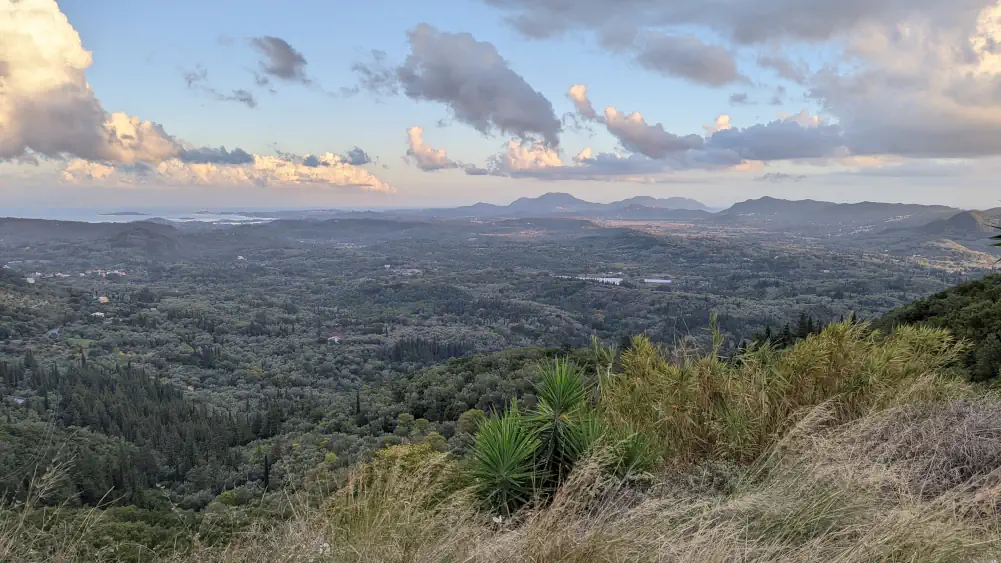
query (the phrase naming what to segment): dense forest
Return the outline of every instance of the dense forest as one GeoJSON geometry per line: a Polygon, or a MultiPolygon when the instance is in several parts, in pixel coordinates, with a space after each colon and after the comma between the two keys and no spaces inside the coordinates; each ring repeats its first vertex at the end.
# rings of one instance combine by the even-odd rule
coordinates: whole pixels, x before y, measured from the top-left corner
{"type": "Polygon", "coordinates": [[[874,323],[877,328],[891,330],[898,325],[920,324],[947,329],[953,334],[969,343],[971,348],[963,361],[974,380],[981,381],[997,378],[1001,373],[1001,275],[992,275],[980,280],[967,283],[914,302],[891,312],[874,323]]]}

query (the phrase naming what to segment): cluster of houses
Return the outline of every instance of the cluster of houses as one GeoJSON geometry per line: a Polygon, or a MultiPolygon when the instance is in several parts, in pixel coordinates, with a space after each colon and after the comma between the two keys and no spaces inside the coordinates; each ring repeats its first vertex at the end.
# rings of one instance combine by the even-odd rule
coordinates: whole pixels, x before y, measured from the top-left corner
{"type": "MultiPolygon", "coordinates": [[[[69,274],[60,272],[54,273],[47,273],[35,272],[25,276],[25,281],[29,284],[34,284],[39,280],[43,279],[62,278],[68,278],[73,277],[69,274]]],[[[112,270],[94,269],[79,273],[79,277],[85,277],[89,275],[99,275],[103,280],[110,276],[119,276],[124,277],[129,275],[126,271],[119,269],[112,270]]],[[[5,264],[2,269],[11,269],[10,264],[5,264]]]]}

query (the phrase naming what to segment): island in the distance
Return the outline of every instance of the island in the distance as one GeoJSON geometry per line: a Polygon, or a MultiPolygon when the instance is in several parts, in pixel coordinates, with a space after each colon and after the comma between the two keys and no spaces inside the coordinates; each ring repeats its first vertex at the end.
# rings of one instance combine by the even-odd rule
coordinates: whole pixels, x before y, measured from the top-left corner
{"type": "Polygon", "coordinates": [[[149,216],[148,214],[139,212],[131,211],[124,211],[120,212],[113,212],[100,214],[103,216],[145,216],[143,217],[149,216]]]}

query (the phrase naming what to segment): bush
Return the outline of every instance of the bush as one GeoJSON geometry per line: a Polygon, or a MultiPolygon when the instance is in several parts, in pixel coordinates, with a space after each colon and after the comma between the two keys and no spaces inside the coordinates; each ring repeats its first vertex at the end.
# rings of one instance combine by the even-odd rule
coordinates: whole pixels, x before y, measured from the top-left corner
{"type": "MultiPolygon", "coordinates": [[[[963,347],[954,343],[947,332],[939,329],[903,327],[888,336],[870,330],[864,325],[847,322],[832,324],[819,334],[810,336],[783,352],[764,345],[750,348],[734,363],[724,361],[719,355],[722,339],[717,332],[711,354],[673,364],[647,338],[637,337],[621,358],[622,373],[609,373],[601,381],[601,413],[609,425],[633,429],[644,436],[662,459],[691,462],[710,456],[751,462],[789,428],[806,408],[831,402],[840,422],[851,420],[874,408],[880,408],[901,401],[901,389],[922,376],[938,373],[963,353],[963,347]]],[[[939,385],[922,388],[929,393],[946,392],[948,386],[939,385]]]]}

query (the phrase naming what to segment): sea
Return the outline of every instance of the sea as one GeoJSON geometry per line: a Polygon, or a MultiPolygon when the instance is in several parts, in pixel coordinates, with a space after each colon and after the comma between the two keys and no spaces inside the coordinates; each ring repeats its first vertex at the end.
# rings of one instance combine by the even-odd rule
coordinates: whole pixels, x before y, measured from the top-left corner
{"type": "Polygon", "coordinates": [[[148,220],[156,218],[178,223],[191,222],[199,222],[223,224],[255,224],[275,221],[276,217],[269,217],[262,215],[247,215],[239,212],[171,209],[146,209],[133,211],[82,209],[8,209],[0,209],[0,217],[9,217],[97,223],[124,223],[148,220]]]}

